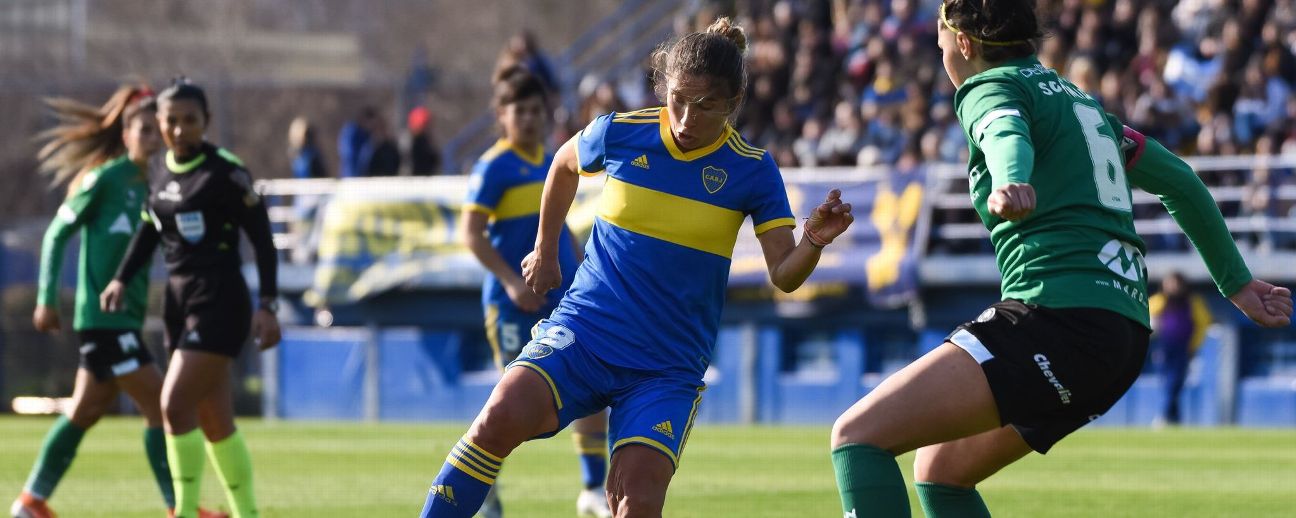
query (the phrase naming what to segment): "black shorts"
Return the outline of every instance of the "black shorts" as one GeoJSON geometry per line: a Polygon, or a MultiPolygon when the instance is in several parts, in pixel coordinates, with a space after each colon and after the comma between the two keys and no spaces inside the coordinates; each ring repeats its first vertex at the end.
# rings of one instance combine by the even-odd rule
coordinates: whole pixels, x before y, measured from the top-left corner
{"type": "Polygon", "coordinates": [[[131,373],[155,361],[146,347],[138,330],[116,329],[87,329],[77,332],[81,343],[79,367],[86,369],[100,382],[108,382],[117,377],[131,373]]]}
{"type": "Polygon", "coordinates": [[[237,358],[250,333],[251,321],[251,306],[250,293],[240,272],[229,273],[175,274],[168,277],[164,303],[165,342],[168,350],[198,350],[237,358]]]}
{"type": "Polygon", "coordinates": [[[982,366],[998,408],[1002,425],[1013,425],[1033,450],[1045,453],[1062,438],[1102,415],[1120,399],[1138,377],[1147,353],[1150,331],[1141,324],[1115,312],[1094,308],[1052,308],[1026,304],[1017,300],[1005,300],[991,306],[974,321],[959,326],[947,339],[971,354],[982,366]]]}

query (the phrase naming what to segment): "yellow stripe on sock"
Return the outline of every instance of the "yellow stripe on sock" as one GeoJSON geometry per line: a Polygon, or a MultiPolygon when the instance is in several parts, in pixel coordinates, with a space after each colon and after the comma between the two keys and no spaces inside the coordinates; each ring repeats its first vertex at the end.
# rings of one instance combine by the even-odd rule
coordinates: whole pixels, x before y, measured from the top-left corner
{"type": "Polygon", "coordinates": [[[502,463],[503,459],[487,451],[474,443],[465,437],[460,438],[462,442],[473,450],[479,453],[486,458],[498,464],[502,463]]]}
{"type": "Polygon", "coordinates": [[[573,433],[572,437],[575,449],[580,455],[606,455],[607,449],[606,434],[591,434],[573,433]]]}
{"type": "Polygon", "coordinates": [[[462,456],[482,465],[489,472],[497,472],[503,467],[501,463],[490,460],[461,441],[454,447],[462,452],[462,456]]]}
{"type": "Polygon", "coordinates": [[[487,467],[480,462],[464,452],[457,444],[452,450],[450,456],[467,465],[473,468],[480,473],[493,479],[499,475],[498,470],[487,467]]]}
{"type": "Polygon", "coordinates": [[[468,475],[488,485],[493,485],[495,479],[481,473],[475,469],[460,461],[452,456],[448,456],[446,462],[468,475]]]}

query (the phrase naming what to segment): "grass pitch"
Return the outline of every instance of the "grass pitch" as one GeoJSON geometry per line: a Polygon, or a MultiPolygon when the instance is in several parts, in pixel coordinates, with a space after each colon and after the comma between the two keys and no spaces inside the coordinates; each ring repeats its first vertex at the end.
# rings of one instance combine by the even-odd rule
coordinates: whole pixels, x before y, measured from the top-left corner
{"type": "MultiPolygon", "coordinates": [[[[1143,517],[1292,516],[1296,505],[1296,430],[1178,429],[1161,431],[1093,428],[1066,439],[1047,456],[1032,455],[991,478],[979,488],[995,516],[1064,517],[1117,516],[1143,517]]],[[[272,422],[244,419],[239,422],[253,452],[258,495],[264,517],[415,517],[431,480],[466,424],[377,424],[272,422]]],[[[670,490],[665,515],[671,517],[841,517],[827,447],[828,427],[702,425],[695,430],[670,490]]],[[[141,422],[135,419],[107,419],[86,435],[77,460],[50,503],[64,517],[159,517],[164,511],[143,457],[141,422]]],[[[527,444],[507,460],[500,488],[510,517],[573,517],[579,474],[569,437],[564,436],[527,444]]],[[[0,417],[0,487],[3,498],[16,497],[52,419],[0,417]]],[[[224,497],[210,466],[204,478],[204,506],[224,509],[224,497]]],[[[903,471],[910,476],[912,455],[900,458],[903,471]]],[[[911,496],[915,516],[921,516],[916,500],[911,496]]]]}

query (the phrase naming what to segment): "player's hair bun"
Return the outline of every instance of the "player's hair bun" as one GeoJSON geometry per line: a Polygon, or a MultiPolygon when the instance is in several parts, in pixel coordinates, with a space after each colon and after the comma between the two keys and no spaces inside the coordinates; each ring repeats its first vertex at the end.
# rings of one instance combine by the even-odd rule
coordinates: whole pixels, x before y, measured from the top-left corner
{"type": "Polygon", "coordinates": [[[740,53],[745,53],[747,46],[747,38],[744,31],[741,27],[734,25],[729,17],[720,17],[705,30],[706,33],[715,34],[725,37],[737,47],[740,53]]]}

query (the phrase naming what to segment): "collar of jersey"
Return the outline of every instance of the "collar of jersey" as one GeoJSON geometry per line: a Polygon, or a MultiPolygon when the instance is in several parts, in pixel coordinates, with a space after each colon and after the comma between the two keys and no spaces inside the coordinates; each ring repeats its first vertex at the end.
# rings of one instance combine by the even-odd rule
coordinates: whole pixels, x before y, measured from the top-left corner
{"type": "Polygon", "coordinates": [[[668,110],[664,107],[659,110],[659,129],[661,140],[674,159],[681,161],[691,161],[709,155],[721,147],[729,136],[730,129],[727,124],[715,142],[707,146],[685,152],[678,148],[671,131],[668,110]]]}
{"type": "Polygon", "coordinates": [[[206,158],[206,153],[202,152],[195,158],[185,163],[177,163],[173,151],[168,150],[165,159],[169,171],[174,174],[184,174],[191,171],[203,163],[206,158]]]}
{"type": "Polygon", "coordinates": [[[540,145],[535,146],[532,151],[528,151],[506,139],[500,139],[496,145],[504,146],[514,152],[522,160],[534,166],[538,166],[542,164],[544,159],[544,147],[540,145]]]}
{"type": "Polygon", "coordinates": [[[965,80],[965,85],[973,79],[997,69],[1005,67],[1022,68],[1040,64],[1037,55],[1033,54],[1025,57],[1005,61],[998,64],[965,80]]]}

